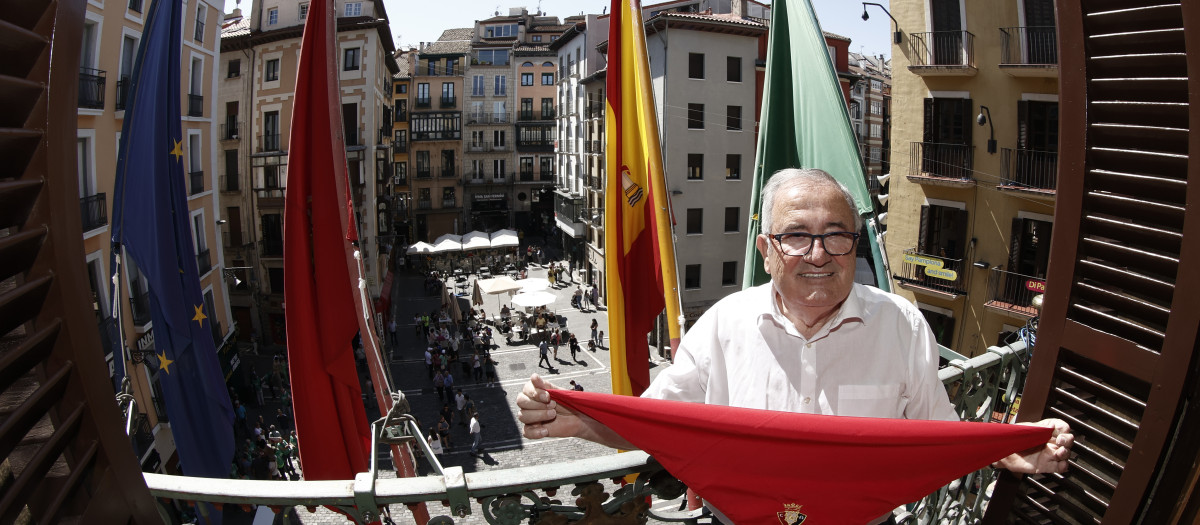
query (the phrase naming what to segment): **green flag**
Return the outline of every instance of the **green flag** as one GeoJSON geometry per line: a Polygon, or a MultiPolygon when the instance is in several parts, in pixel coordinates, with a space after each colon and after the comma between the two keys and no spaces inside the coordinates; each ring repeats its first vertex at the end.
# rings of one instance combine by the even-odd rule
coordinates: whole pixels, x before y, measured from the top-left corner
{"type": "Polygon", "coordinates": [[[771,175],[784,168],[815,168],[825,170],[849,189],[858,204],[858,212],[865,217],[871,253],[858,255],[872,258],[877,287],[890,290],[875,227],[873,202],[867,188],[864,173],[842,91],[821,30],[809,0],[776,0],[772,5],[771,23],[752,193],[751,210],[743,287],[750,287],[767,282],[770,277],[764,270],[762,259],[755,246],[755,238],[760,233],[761,189],[771,175]]]}

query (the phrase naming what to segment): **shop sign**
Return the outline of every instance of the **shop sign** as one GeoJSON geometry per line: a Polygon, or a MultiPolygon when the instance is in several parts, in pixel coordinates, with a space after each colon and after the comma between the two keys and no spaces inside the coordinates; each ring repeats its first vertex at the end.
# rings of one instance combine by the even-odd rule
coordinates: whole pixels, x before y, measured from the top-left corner
{"type": "Polygon", "coordinates": [[[1025,286],[1027,290],[1039,293],[1045,293],[1045,281],[1034,279],[1030,279],[1025,282],[1025,286]]]}

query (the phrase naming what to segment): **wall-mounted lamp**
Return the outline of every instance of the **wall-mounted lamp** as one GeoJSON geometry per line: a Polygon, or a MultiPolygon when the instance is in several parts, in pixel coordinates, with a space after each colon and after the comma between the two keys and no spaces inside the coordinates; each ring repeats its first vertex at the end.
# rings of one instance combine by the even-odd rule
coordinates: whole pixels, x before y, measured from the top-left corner
{"type": "Polygon", "coordinates": [[[888,214],[887,212],[883,212],[883,213],[878,214],[876,218],[879,223],[883,225],[887,225],[887,218],[888,214]]]}
{"type": "Polygon", "coordinates": [[[981,126],[987,124],[989,127],[990,135],[987,144],[987,151],[990,155],[996,153],[997,148],[997,144],[994,138],[994,128],[990,114],[990,110],[987,106],[981,105],[980,108],[980,112],[977,117],[977,123],[981,126]]]}
{"type": "Polygon", "coordinates": [[[980,261],[975,261],[973,264],[974,267],[982,269],[987,269],[990,265],[987,261],[979,260],[980,261]]]}
{"type": "Polygon", "coordinates": [[[223,225],[227,223],[228,221],[225,219],[220,219],[216,220],[216,222],[217,225],[223,225]]]}
{"type": "Polygon", "coordinates": [[[680,190],[672,190],[671,193],[673,195],[681,195],[684,193],[680,190]]]}
{"type": "Polygon", "coordinates": [[[867,21],[869,17],[866,6],[871,5],[877,6],[887,14],[892,20],[895,25],[894,40],[894,44],[900,44],[902,41],[902,33],[899,29],[898,22],[883,5],[879,3],[869,2],[862,2],[864,9],[862,16],[863,21],[867,21]]]}

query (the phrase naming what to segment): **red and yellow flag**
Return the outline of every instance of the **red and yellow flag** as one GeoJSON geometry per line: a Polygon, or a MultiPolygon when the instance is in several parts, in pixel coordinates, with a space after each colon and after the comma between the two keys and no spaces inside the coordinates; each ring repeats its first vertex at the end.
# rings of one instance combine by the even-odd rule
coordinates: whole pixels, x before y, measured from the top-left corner
{"type": "Polygon", "coordinates": [[[647,336],[658,314],[666,308],[672,348],[676,348],[680,337],[678,288],[670,216],[645,39],[639,0],[612,0],[607,69],[606,155],[605,238],[606,277],[613,393],[639,396],[649,385],[648,349],[647,336]]]}

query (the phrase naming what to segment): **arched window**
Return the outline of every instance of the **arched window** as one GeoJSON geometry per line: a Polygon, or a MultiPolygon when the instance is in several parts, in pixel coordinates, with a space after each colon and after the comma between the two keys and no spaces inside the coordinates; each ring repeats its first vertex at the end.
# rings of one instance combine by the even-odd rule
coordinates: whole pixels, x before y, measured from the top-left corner
{"type": "Polygon", "coordinates": [[[542,64],[542,67],[554,67],[554,64],[551,62],[547,61],[542,64]]]}
{"type": "Polygon", "coordinates": [[[527,62],[529,61],[525,62],[524,62],[521,67],[532,67],[535,65],[531,62],[527,62]]]}

